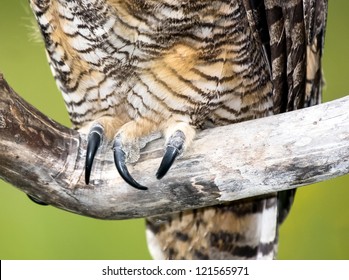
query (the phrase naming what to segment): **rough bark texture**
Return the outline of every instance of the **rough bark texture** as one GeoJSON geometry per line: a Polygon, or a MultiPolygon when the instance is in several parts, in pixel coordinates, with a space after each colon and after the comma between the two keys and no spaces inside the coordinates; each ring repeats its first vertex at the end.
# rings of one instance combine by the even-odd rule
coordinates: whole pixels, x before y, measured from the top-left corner
{"type": "Polygon", "coordinates": [[[192,208],[196,208],[297,187],[343,175],[349,173],[349,97],[313,107],[279,115],[199,132],[195,141],[184,157],[177,160],[167,175],[160,182],[154,177],[163,153],[163,140],[159,139],[152,142],[143,149],[140,160],[134,165],[129,165],[130,173],[142,184],[150,188],[146,191],[136,190],[125,183],[118,174],[114,166],[111,143],[105,143],[100,148],[94,163],[90,185],[84,183],[84,166],[86,143],[86,135],[62,126],[46,117],[18,96],[8,85],[0,73],[0,177],[28,194],[59,208],[83,215],[104,219],[122,219],[157,215],[192,208]]]}

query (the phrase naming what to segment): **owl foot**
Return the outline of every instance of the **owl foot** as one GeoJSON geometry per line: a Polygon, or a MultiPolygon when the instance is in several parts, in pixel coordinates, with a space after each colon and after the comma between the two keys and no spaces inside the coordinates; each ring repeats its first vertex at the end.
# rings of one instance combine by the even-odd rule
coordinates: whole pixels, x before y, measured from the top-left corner
{"type": "MultiPolygon", "coordinates": [[[[128,132],[133,131],[141,132],[142,126],[135,122],[129,122],[118,129],[118,132],[114,138],[113,148],[114,163],[120,175],[128,184],[137,189],[144,190],[148,188],[140,184],[130,175],[126,163],[127,161],[134,162],[138,160],[140,146],[138,137],[142,137],[143,133],[138,134],[136,135],[128,132]]],[[[185,149],[193,139],[195,134],[195,129],[188,124],[183,122],[169,122],[169,126],[163,130],[167,139],[165,152],[156,174],[157,179],[163,178],[171,167],[177,157],[182,154],[185,149]]],[[[102,144],[104,137],[111,139],[105,135],[109,131],[104,131],[105,124],[95,123],[91,128],[88,135],[85,168],[85,180],[86,184],[89,184],[93,161],[99,146],[102,144]]]]}

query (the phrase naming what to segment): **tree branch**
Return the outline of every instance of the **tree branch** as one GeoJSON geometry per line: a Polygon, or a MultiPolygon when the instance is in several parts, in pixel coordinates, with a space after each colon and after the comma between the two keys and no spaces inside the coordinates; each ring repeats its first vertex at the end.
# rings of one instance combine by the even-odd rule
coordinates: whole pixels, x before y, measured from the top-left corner
{"type": "Polygon", "coordinates": [[[163,140],[159,139],[148,144],[141,154],[140,160],[134,165],[129,165],[130,172],[136,180],[149,187],[148,191],[136,190],[125,183],[119,176],[114,166],[111,143],[106,143],[100,148],[94,163],[90,185],[84,184],[84,166],[86,143],[86,135],[67,128],[48,118],[18,96],[9,86],[0,73],[0,177],[27,193],[56,207],[83,215],[104,219],[121,219],[150,216],[206,206],[298,187],[349,173],[349,97],[309,108],[270,117],[227,126],[210,129],[199,132],[192,146],[181,159],[177,160],[165,178],[159,181],[154,176],[163,154],[163,140]]]}

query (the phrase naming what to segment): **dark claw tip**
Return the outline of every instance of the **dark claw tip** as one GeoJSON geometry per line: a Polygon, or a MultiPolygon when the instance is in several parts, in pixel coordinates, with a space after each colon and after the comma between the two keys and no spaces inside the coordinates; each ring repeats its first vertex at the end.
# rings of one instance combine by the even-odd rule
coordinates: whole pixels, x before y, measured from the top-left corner
{"type": "Polygon", "coordinates": [[[114,143],[113,148],[114,159],[115,165],[120,175],[128,184],[137,189],[143,190],[147,190],[148,188],[139,184],[138,182],[133,179],[128,170],[125,161],[125,154],[121,148],[121,144],[119,142],[117,138],[114,143]]]}
{"type": "Polygon", "coordinates": [[[159,168],[156,174],[157,179],[160,179],[164,177],[172,165],[177,156],[178,156],[179,152],[177,148],[172,146],[167,146],[166,150],[159,168]]]}
{"type": "Polygon", "coordinates": [[[45,206],[50,205],[40,200],[35,197],[28,195],[27,195],[29,199],[39,205],[45,206]]]}
{"type": "Polygon", "coordinates": [[[103,128],[99,126],[94,126],[91,130],[88,136],[88,141],[86,154],[85,169],[85,181],[87,185],[89,184],[93,161],[96,153],[101,143],[103,132],[103,128]]]}

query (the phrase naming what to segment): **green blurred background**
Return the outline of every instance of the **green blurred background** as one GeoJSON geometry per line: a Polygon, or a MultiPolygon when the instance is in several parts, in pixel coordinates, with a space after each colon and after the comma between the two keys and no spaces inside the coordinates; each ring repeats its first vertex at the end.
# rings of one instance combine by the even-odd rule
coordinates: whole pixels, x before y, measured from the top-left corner
{"type": "MultiPolygon", "coordinates": [[[[24,194],[5,182],[0,181],[0,259],[150,259],[146,245],[143,220],[113,221],[102,221],[76,215],[51,207],[41,207],[31,202],[24,194]]],[[[349,176],[339,178],[299,189],[291,213],[281,229],[280,236],[279,259],[349,259],[349,176]]],[[[0,0],[0,70],[15,90],[26,100],[51,118],[69,127],[69,121],[62,98],[56,87],[47,63],[43,45],[33,34],[33,18],[27,0],[0,0]]],[[[349,63],[349,33],[347,29],[349,25],[349,2],[344,0],[330,2],[323,66],[327,85],[324,94],[324,101],[332,100],[346,95],[349,91],[348,67],[349,63]]]]}

